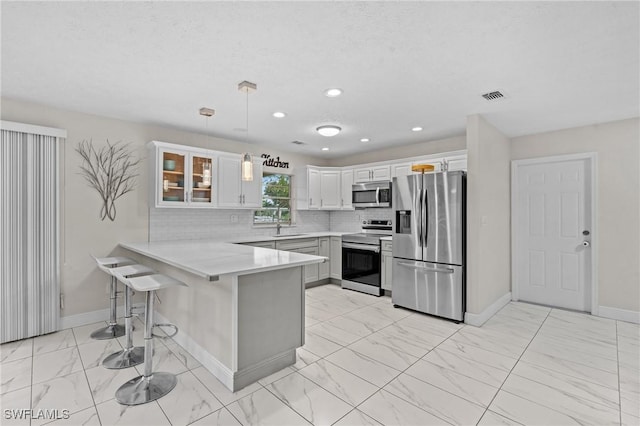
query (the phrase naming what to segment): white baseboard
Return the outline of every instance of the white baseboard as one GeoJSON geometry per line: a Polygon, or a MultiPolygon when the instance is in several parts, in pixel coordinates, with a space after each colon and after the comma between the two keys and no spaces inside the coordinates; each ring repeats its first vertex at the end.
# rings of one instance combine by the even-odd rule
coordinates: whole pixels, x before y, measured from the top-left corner
{"type": "Polygon", "coordinates": [[[493,303],[483,311],[481,313],[477,314],[466,312],[465,315],[464,323],[467,324],[479,327],[481,326],[501,309],[511,301],[511,292],[508,292],[493,303]]]}
{"type": "MultiPolygon", "coordinates": [[[[181,346],[199,362],[229,389],[233,389],[234,385],[234,373],[206,350],[198,344],[188,335],[184,331],[180,330],[172,339],[181,346]]],[[[172,322],[157,311],[154,311],[154,322],[159,323],[168,323],[172,322]]]]}
{"type": "Polygon", "coordinates": [[[640,324],[640,312],[636,311],[628,310],[617,308],[602,306],[600,305],[598,308],[598,314],[597,316],[606,318],[628,322],[638,324],[640,324]]]}
{"type": "MultiPolygon", "coordinates": [[[[110,314],[110,308],[103,309],[69,316],[60,317],[60,330],[96,323],[97,322],[109,320],[110,314]]],[[[144,311],[144,303],[135,303],[132,305],[134,310],[142,308],[144,311]]],[[[119,319],[122,315],[122,306],[118,306],[116,312],[119,319]]]]}

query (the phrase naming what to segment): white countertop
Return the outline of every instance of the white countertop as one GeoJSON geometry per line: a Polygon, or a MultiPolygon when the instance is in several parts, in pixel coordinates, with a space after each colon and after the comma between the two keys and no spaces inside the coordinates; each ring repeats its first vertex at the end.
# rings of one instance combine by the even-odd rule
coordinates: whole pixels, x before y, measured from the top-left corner
{"type": "Polygon", "coordinates": [[[275,236],[275,228],[274,230],[274,235],[266,236],[263,235],[259,236],[246,236],[235,238],[228,242],[237,243],[262,242],[269,241],[276,241],[294,239],[314,238],[335,236],[340,237],[345,234],[353,233],[355,232],[337,232],[327,231],[304,233],[297,233],[293,230],[282,231],[281,236],[275,236]]]}
{"type": "Polygon", "coordinates": [[[392,236],[385,236],[383,237],[379,238],[383,241],[392,241],[392,236]]]}
{"type": "MultiPolygon", "coordinates": [[[[326,257],[303,254],[208,240],[182,240],[178,241],[171,241],[120,243],[121,247],[213,281],[218,280],[219,275],[244,275],[267,271],[307,265],[327,261],[326,257]]],[[[294,238],[304,238],[304,236],[298,236],[294,238]]],[[[254,239],[246,241],[259,241],[254,239]]]]}

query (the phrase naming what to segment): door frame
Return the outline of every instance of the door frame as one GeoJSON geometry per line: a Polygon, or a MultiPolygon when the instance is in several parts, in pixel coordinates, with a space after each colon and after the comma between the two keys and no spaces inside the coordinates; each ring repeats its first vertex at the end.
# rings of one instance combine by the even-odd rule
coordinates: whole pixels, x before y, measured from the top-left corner
{"type": "Polygon", "coordinates": [[[585,185],[590,188],[590,206],[586,207],[590,209],[591,221],[591,256],[590,281],[591,302],[590,311],[592,315],[598,315],[599,288],[598,283],[598,252],[599,244],[597,222],[598,215],[597,204],[598,197],[597,188],[597,152],[586,152],[574,154],[540,157],[517,160],[512,160],[511,166],[511,262],[512,300],[518,300],[519,292],[516,277],[516,256],[520,241],[517,231],[518,227],[517,207],[519,194],[518,175],[521,166],[536,164],[545,164],[575,160],[584,160],[589,172],[589,176],[585,176],[585,185]]]}

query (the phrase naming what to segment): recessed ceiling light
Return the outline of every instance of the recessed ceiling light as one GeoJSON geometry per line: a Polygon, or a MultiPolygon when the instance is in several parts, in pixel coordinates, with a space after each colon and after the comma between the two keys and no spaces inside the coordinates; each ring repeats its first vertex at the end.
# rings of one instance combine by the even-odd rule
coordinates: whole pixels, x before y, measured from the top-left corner
{"type": "Polygon", "coordinates": [[[364,138],[360,139],[360,142],[368,142],[371,140],[368,138],[364,138]]]}
{"type": "Polygon", "coordinates": [[[273,117],[278,118],[284,118],[286,115],[286,113],[282,112],[277,111],[279,112],[275,112],[271,115],[273,115],[273,117]]]}
{"type": "Polygon", "coordinates": [[[342,130],[339,126],[331,125],[322,125],[324,126],[317,127],[316,130],[318,133],[326,137],[331,137],[336,135],[342,130]]]}
{"type": "Polygon", "coordinates": [[[328,147],[324,147],[323,146],[322,151],[327,151],[330,149],[328,147]]]}
{"type": "Polygon", "coordinates": [[[423,130],[423,128],[418,126],[417,127],[413,127],[411,130],[414,132],[418,132],[423,130]]]}
{"type": "Polygon", "coordinates": [[[325,91],[325,96],[330,97],[337,97],[341,95],[342,94],[342,90],[338,88],[330,88],[325,91]]]}

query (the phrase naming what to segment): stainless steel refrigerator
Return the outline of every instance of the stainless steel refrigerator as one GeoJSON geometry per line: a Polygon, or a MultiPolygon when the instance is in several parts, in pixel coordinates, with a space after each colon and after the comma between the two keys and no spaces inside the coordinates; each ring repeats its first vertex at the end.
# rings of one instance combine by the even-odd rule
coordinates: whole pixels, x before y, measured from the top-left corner
{"type": "Polygon", "coordinates": [[[392,301],[394,305],[458,321],[463,321],[466,304],[465,276],[466,172],[454,171],[405,176],[393,179],[393,205],[395,219],[393,233],[392,301]]]}

